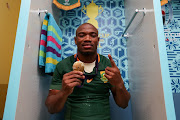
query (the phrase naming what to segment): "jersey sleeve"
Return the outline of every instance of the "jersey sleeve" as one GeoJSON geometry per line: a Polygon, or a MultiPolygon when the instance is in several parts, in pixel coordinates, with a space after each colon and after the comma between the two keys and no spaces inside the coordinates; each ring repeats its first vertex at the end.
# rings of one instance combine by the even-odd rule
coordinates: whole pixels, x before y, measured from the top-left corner
{"type": "Polygon", "coordinates": [[[57,65],[53,75],[50,87],[50,89],[60,90],[62,87],[62,80],[63,76],[62,71],[58,69],[58,66],[60,65],[57,65]]]}

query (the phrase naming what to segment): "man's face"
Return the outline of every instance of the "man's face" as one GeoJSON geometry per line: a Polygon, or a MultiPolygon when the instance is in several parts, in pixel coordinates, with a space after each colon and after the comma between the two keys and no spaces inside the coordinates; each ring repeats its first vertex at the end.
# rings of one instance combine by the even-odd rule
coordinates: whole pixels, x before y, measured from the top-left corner
{"type": "Polygon", "coordinates": [[[97,46],[99,42],[98,32],[96,28],[93,25],[89,24],[84,24],[82,25],[78,28],[76,32],[75,43],[77,45],[78,51],[79,52],[82,54],[96,54],[97,52],[97,46]]]}

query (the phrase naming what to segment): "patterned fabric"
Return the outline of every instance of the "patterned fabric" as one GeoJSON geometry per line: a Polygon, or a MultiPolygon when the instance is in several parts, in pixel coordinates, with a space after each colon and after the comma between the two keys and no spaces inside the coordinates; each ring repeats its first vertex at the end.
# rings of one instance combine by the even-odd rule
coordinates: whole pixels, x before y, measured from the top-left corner
{"type": "Polygon", "coordinates": [[[39,66],[40,68],[44,68],[45,66],[45,73],[53,73],[57,63],[62,60],[61,54],[62,54],[61,48],[62,44],[62,32],[56,22],[53,17],[50,13],[47,13],[44,19],[42,27],[41,36],[40,44],[39,57],[39,66]]]}
{"type": "MultiPolygon", "coordinates": [[[[169,24],[164,25],[164,30],[165,36],[166,46],[168,61],[170,75],[171,81],[171,85],[173,93],[180,93],[180,13],[180,1],[178,0],[172,0],[173,15],[173,19],[171,20],[169,24]]],[[[168,9],[168,5],[165,5],[166,9],[166,16],[168,17],[169,12],[168,9]]],[[[169,19],[166,19],[166,23],[168,20],[169,19]]]]}
{"type": "Polygon", "coordinates": [[[173,18],[173,13],[172,2],[171,4],[170,0],[162,0],[161,3],[162,14],[163,20],[163,25],[168,24],[170,23],[173,18]],[[166,17],[166,13],[165,12],[167,8],[169,11],[169,15],[167,23],[165,23],[165,22],[167,18],[166,17]],[[166,3],[168,7],[168,8],[165,7],[166,3]],[[169,1],[169,2],[168,3],[168,1],[169,1]],[[162,3],[163,3],[163,4],[162,5],[162,3]]]}

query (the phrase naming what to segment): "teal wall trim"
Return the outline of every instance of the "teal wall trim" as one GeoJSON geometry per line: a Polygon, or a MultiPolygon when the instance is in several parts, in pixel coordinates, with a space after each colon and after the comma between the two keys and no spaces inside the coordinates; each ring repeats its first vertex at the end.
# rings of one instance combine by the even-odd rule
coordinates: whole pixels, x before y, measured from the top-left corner
{"type": "Polygon", "coordinates": [[[18,97],[19,87],[21,75],[22,66],[24,50],[25,43],[27,30],[29,13],[31,0],[21,0],[21,4],[19,16],[18,25],[16,35],[16,37],[14,49],[12,62],[10,75],[8,88],[5,107],[4,113],[3,120],[15,120],[16,110],[18,97]]]}
{"type": "Polygon", "coordinates": [[[176,120],[174,105],[173,99],[171,86],[169,72],[167,56],[166,48],[165,43],[165,39],[163,26],[161,9],[160,2],[159,0],[153,0],[154,6],[154,10],[156,26],[157,36],[158,41],[159,53],[161,69],[162,78],[164,94],[165,102],[166,112],[167,116],[167,120],[176,120]]]}

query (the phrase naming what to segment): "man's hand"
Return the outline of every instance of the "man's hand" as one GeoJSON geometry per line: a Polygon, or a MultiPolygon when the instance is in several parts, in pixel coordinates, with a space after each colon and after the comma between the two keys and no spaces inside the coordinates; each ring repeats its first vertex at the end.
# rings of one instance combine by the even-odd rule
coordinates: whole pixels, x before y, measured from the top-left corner
{"type": "Polygon", "coordinates": [[[106,67],[105,72],[105,76],[109,81],[111,85],[113,85],[113,87],[111,89],[111,90],[113,94],[114,99],[116,103],[119,107],[125,108],[129,105],[128,104],[130,98],[130,94],[126,89],[124,85],[124,83],[121,77],[120,71],[119,70],[112,58],[110,54],[108,56],[110,60],[111,64],[112,67],[106,67]]]}
{"type": "Polygon", "coordinates": [[[49,94],[46,100],[46,103],[45,103],[47,107],[49,112],[52,113],[56,113],[62,110],[67,99],[70,94],[72,93],[75,86],[81,85],[81,80],[78,79],[85,79],[85,77],[82,72],[78,71],[71,71],[71,72],[64,74],[62,81],[62,86],[61,90],[51,90],[50,89],[49,94]]]}
{"type": "Polygon", "coordinates": [[[121,76],[120,72],[118,68],[112,58],[110,54],[108,56],[111,63],[111,66],[113,67],[106,67],[105,71],[105,75],[103,75],[107,78],[111,85],[120,87],[124,84],[122,79],[121,76]]]}
{"type": "Polygon", "coordinates": [[[61,91],[63,92],[68,96],[72,93],[75,86],[81,85],[82,81],[79,79],[85,79],[85,77],[82,72],[78,71],[71,71],[71,72],[64,74],[62,81],[62,87],[61,91]]]}

